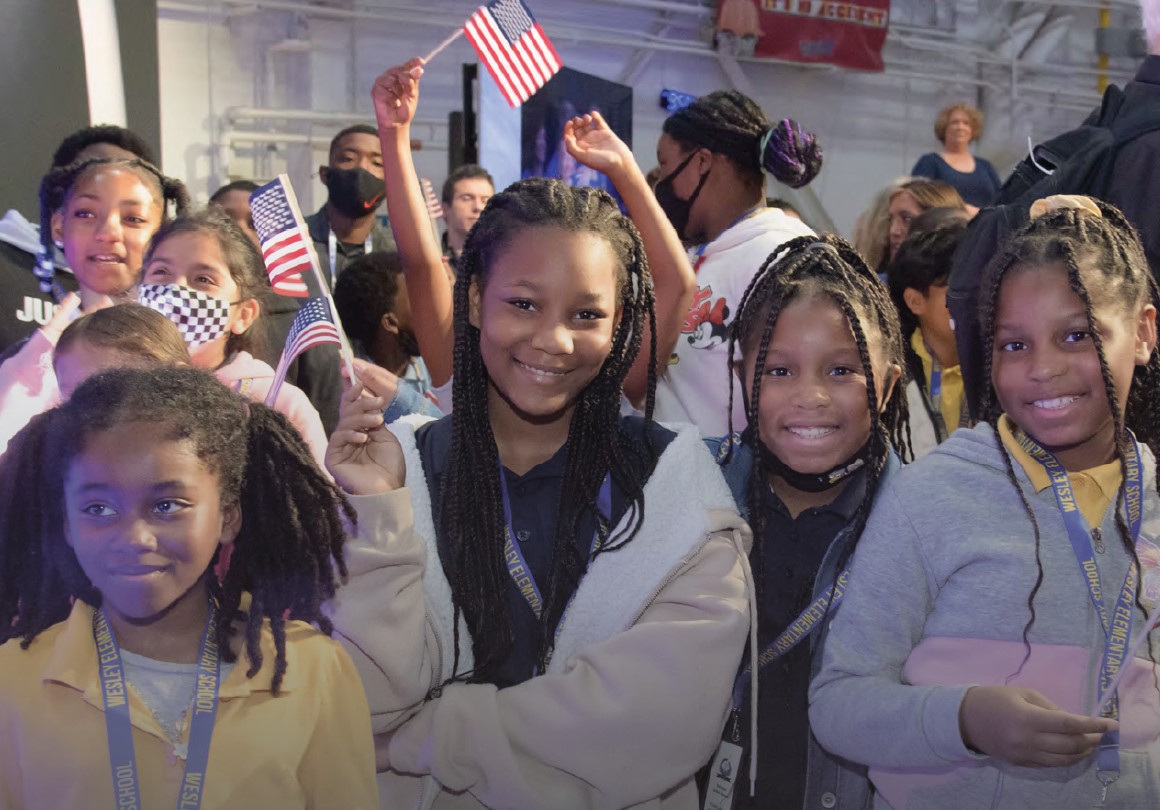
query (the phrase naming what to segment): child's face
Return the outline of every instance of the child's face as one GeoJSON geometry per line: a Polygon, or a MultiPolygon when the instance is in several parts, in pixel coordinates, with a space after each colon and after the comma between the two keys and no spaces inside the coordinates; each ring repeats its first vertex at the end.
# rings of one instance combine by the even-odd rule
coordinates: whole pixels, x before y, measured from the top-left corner
{"type": "Polygon", "coordinates": [[[186,599],[206,599],[205,591],[197,585],[205,574],[219,544],[232,542],[240,525],[240,511],[236,505],[222,506],[219,478],[199,459],[191,442],[172,440],[168,424],[129,422],[89,436],[83,451],[71,462],[65,483],[66,535],[80,565],[102,597],[103,605],[115,627],[118,622],[148,623],[186,599]]]}
{"type": "Polygon", "coordinates": [[[947,305],[947,283],[943,283],[930,286],[925,294],[909,287],[904,293],[904,302],[918,320],[923,336],[929,341],[937,339],[940,343],[954,345],[954,332],[951,326],[950,314],[947,305]]]}
{"type": "Polygon", "coordinates": [[[522,418],[541,421],[565,415],[598,373],[610,351],[617,312],[618,290],[615,258],[608,241],[592,233],[576,233],[553,227],[526,227],[493,261],[484,290],[473,282],[470,293],[470,322],[480,330],[480,350],[496,397],[490,397],[491,407],[508,407],[522,418]]]}
{"type": "Polygon", "coordinates": [[[146,244],[161,225],[162,204],[153,185],[144,181],[137,171],[122,166],[112,165],[89,170],[78,179],[62,209],[52,215],[53,238],[62,243],[66,258],[81,286],[101,295],[121,295],[136,283],[146,244]]]}
{"type": "Polygon", "coordinates": [[[64,352],[57,352],[53,361],[54,368],[62,399],[67,400],[77,388],[90,377],[107,370],[118,368],[142,368],[146,366],[140,358],[131,357],[114,349],[93,345],[82,339],[75,342],[64,352]]]}
{"type": "MultiPolygon", "coordinates": [[[[996,311],[992,358],[992,380],[1001,406],[1015,424],[1057,455],[1070,469],[1084,469],[1110,461],[1113,450],[1113,419],[1083,303],[1071,288],[1063,265],[1015,269],[1003,279],[996,311]]],[[[1093,295],[1093,313],[1122,414],[1125,407],[1135,365],[1146,363],[1156,342],[1155,308],[1149,305],[1137,312],[1093,295]]]]}
{"type": "Polygon", "coordinates": [[[157,245],[143,271],[142,284],[172,284],[198,291],[231,304],[230,315],[225,331],[221,336],[206,343],[189,347],[195,366],[213,369],[224,360],[225,344],[231,334],[241,334],[250,327],[260,312],[259,304],[252,299],[241,301],[241,291],[231,272],[218,240],[215,236],[204,232],[186,232],[173,235],[157,245]]]}
{"type": "MultiPolygon", "coordinates": [[[[762,382],[758,432],[765,447],[784,463],[798,472],[820,474],[831,470],[854,455],[868,440],[872,421],[867,399],[867,377],[847,318],[830,298],[818,295],[797,298],[781,311],[769,344],[762,382]]],[[[881,360],[878,335],[864,326],[874,362],[878,401],[883,408],[900,373],[900,369],[881,360]]],[[[755,371],[756,339],[743,351],[743,383],[748,391],[755,371]]]]}

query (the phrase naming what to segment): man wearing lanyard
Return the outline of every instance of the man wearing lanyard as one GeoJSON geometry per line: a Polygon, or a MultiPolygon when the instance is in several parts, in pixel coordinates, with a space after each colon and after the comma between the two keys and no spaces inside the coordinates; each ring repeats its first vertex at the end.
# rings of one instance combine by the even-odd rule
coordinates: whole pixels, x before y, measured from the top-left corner
{"type": "Polygon", "coordinates": [[[331,142],[327,165],[319,168],[320,178],[328,190],[328,199],[321,209],[304,220],[315,246],[324,276],[331,289],[343,267],[354,258],[375,251],[392,251],[396,249],[390,231],[377,221],[376,214],[385,196],[381,150],[377,129],[368,125],[354,125],[339,132],[331,142]]]}

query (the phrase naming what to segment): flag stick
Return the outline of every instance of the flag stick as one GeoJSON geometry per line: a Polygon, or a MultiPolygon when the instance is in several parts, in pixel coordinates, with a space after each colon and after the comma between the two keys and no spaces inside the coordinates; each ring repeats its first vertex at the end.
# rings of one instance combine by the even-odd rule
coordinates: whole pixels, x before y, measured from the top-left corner
{"type": "Polygon", "coordinates": [[[1160,603],[1147,616],[1144,631],[1125,657],[1124,662],[1100,698],[1096,708],[1096,715],[1101,714],[1105,706],[1112,698],[1124,673],[1128,668],[1127,664],[1134,658],[1148,638],[1160,619],[1160,603]]]}
{"type": "Polygon", "coordinates": [[[427,63],[450,45],[464,33],[462,26],[445,39],[433,50],[423,58],[423,62],[427,63]]]}

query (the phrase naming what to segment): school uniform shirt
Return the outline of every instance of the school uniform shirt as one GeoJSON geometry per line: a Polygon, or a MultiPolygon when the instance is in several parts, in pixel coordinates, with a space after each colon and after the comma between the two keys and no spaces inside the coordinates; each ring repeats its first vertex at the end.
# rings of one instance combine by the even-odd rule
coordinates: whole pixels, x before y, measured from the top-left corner
{"type": "MultiPolygon", "coordinates": [[[[620,550],[595,557],[575,593],[546,672],[502,689],[493,684],[449,683],[454,660],[451,589],[441,566],[429,488],[414,429],[423,420],[409,418],[391,425],[405,452],[408,486],[361,503],[357,533],[345,549],[351,577],[328,607],[365,681],[375,732],[394,731],[387,751],[391,769],[379,777],[383,808],[527,808],[632,807],[694,810],[698,803],[692,775],[714,752],[729,706],[729,695],[749,624],[746,552],[748,537],[728,489],[691,426],[681,428],[665,450],[646,486],[644,521],[634,539],[620,550]]],[[[472,668],[470,633],[460,620],[459,672],[472,668]]],[[[536,488],[549,487],[550,469],[512,482],[536,488]]],[[[528,532],[541,532],[542,516],[521,517],[528,532]]]]}
{"type": "MultiPolygon", "coordinates": [[[[325,203],[317,212],[304,218],[307,229],[313,242],[323,277],[329,287],[333,288],[333,280],[337,278],[347,263],[366,254],[365,242],[349,243],[336,240],[335,268],[331,269],[329,254],[329,238],[331,231],[327,209],[325,203]]],[[[397,248],[391,231],[376,217],[371,230],[371,252],[396,252],[397,248]]]]}
{"type": "MultiPolygon", "coordinates": [[[[324,461],[328,440],[318,413],[301,390],[287,382],[282,385],[273,407],[284,415],[300,433],[320,468],[325,470],[324,461]]],[[[214,376],[225,385],[254,401],[264,403],[276,375],[275,369],[246,352],[238,352],[214,372],[214,376]]]]}
{"type": "MultiPolygon", "coordinates": [[[[849,525],[866,492],[865,474],[857,473],[830,504],[805,510],[794,518],[779,497],[767,486],[762,503],[765,518],[761,570],[754,573],[760,578],[758,610],[758,648],[764,650],[813,602],[818,571],[836,537],[849,525]]],[[[746,778],[737,783],[735,807],[739,810],[774,810],[803,807],[806,791],[810,734],[807,697],[814,646],[803,642],[759,673],[758,716],[759,764],[755,797],[750,797],[746,778]]],[[[750,721],[749,701],[742,701],[739,729],[748,729],[750,721]]],[[[747,747],[737,771],[748,775],[750,751],[747,747]]],[[[756,551],[750,554],[753,563],[756,551]]]]}
{"type": "MultiPolygon", "coordinates": [[[[981,807],[1077,809],[1104,806],[1093,756],[1069,767],[1023,768],[970,752],[961,736],[959,714],[965,692],[974,684],[1033,688],[1066,711],[1091,715],[1098,700],[1098,671],[1107,640],[1051,488],[1040,490],[989,424],[959,430],[927,457],[903,468],[879,494],[856,550],[846,597],[827,634],[821,671],[810,686],[810,720],[820,743],[839,756],[869,765],[878,808],[928,807],[955,810],[981,807]],[[1034,600],[1035,620],[1023,636],[1030,614],[1028,602],[1039,573],[1037,552],[1044,578],[1034,600]],[[1038,549],[1016,485],[1030,503],[1040,534],[1038,549]],[[1016,484],[1009,479],[1007,463],[1012,463],[1016,484]]],[[[1160,704],[1148,648],[1127,661],[1119,689],[1120,777],[1108,790],[1107,807],[1143,809],[1160,807],[1160,704]]],[[[1143,522],[1137,549],[1142,565],[1141,599],[1148,606],[1160,597],[1160,500],[1156,493],[1155,458],[1143,445],[1143,522]]],[[[1089,525],[1106,538],[1094,555],[1110,612],[1128,569],[1130,557],[1120,541],[1112,508],[1089,525]]],[[[1092,486],[1103,493],[1085,510],[1094,517],[1112,481],[1104,469],[1087,470],[1092,486]]],[[[1133,638],[1138,638],[1145,618],[1138,606],[1134,611],[1133,638]]],[[[1153,633],[1152,657],[1160,653],[1153,633]]]]}
{"type": "MultiPolygon", "coordinates": [[[[253,678],[245,677],[250,665],[239,640],[239,660],[222,683],[201,804],[204,810],[241,810],[337,808],[367,810],[378,807],[373,746],[365,697],[352,662],[340,646],[303,622],[286,622],[286,672],[278,698],[269,691],[275,660],[273,635],[267,622],[260,638],[264,664],[253,678]]],[[[0,810],[38,810],[116,806],[107,742],[105,716],[91,606],[76,602],[68,619],[45,631],[24,651],[16,639],[0,647],[0,810]]],[[[185,762],[170,758],[171,745],[151,713],[131,688],[126,690],[143,808],[176,808],[185,762]]]]}
{"type": "Polygon", "coordinates": [[[916,328],[911,337],[908,363],[911,378],[906,385],[910,419],[912,449],[916,458],[924,456],[961,426],[967,424],[967,413],[963,379],[960,365],[942,368],[933,357],[922,336],[920,328],[916,328]],[[936,365],[940,372],[941,395],[938,409],[931,397],[931,385],[936,365]]]}
{"type": "MultiPolygon", "coordinates": [[[[0,352],[27,338],[52,317],[57,307],[52,293],[41,293],[34,271],[36,255],[40,247],[39,231],[17,211],[9,210],[0,221],[0,352]]],[[[64,290],[74,291],[78,288],[76,280],[61,257],[55,262],[55,278],[64,290]]]]}
{"type": "MultiPolygon", "coordinates": [[[[714,241],[689,251],[697,278],[697,289],[667,366],[661,358],[658,362],[662,374],[657,386],[655,416],[661,422],[688,422],[697,426],[704,436],[728,435],[730,376],[727,345],[728,328],[736,316],[736,309],[742,295],[762,264],[787,240],[814,233],[809,227],[777,208],[760,208],[726,230],[714,241]]],[[[733,430],[740,431],[746,426],[741,396],[735,396],[733,407],[733,430]]]]}

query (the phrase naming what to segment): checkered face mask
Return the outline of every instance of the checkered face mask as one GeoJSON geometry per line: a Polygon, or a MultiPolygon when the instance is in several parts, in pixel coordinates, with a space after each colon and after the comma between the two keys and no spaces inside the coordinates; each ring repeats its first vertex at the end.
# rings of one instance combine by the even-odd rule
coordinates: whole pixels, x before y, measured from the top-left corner
{"type": "Polygon", "coordinates": [[[230,315],[230,303],[199,291],[173,284],[144,284],[139,289],[139,303],[159,312],[175,324],[188,346],[195,347],[213,341],[226,331],[230,315]]]}

